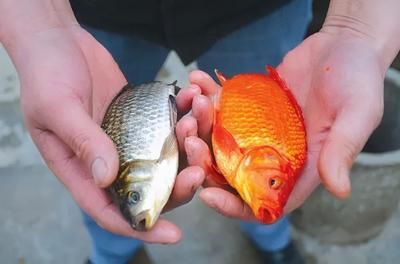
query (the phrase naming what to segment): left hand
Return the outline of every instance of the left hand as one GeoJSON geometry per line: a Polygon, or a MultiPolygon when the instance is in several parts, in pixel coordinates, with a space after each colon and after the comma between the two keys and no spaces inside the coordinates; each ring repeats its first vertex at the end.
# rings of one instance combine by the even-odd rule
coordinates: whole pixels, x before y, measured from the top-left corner
{"type": "MultiPolygon", "coordinates": [[[[100,127],[101,121],[109,103],[125,84],[126,80],[110,53],[95,39],[80,26],[74,24],[64,27],[45,29],[29,34],[25,32],[23,39],[19,38],[9,46],[21,81],[21,102],[25,123],[34,141],[50,170],[64,185],[77,203],[96,223],[109,232],[142,240],[149,243],[175,243],[181,239],[181,230],[170,221],[161,218],[149,232],[140,232],[133,230],[104,189],[116,179],[119,165],[117,150],[111,140],[100,127]]],[[[203,181],[205,175],[200,167],[192,166],[181,170],[177,176],[173,190],[165,211],[171,210],[189,201],[203,181]]]]}
{"type": "MultiPolygon", "coordinates": [[[[371,134],[380,122],[383,112],[383,83],[386,69],[382,65],[376,49],[372,46],[367,38],[350,31],[343,34],[320,32],[309,37],[301,44],[286,55],[283,61],[278,67],[278,71],[293,93],[302,108],[307,130],[308,154],[307,164],[287,202],[284,213],[289,213],[301,205],[321,181],[328,190],[335,196],[339,198],[346,198],[350,193],[350,185],[349,174],[354,160],[365,144],[371,134]]],[[[211,156],[207,144],[211,129],[212,113],[211,102],[205,97],[198,96],[193,98],[193,117],[197,119],[197,125],[200,139],[196,137],[187,138],[185,144],[189,165],[201,165],[208,174],[213,173],[208,167],[211,161],[211,156]],[[197,153],[192,152],[196,147],[197,153]],[[197,101],[203,100],[201,104],[197,101]]],[[[249,207],[236,195],[218,186],[203,189],[199,197],[208,205],[226,216],[247,220],[255,219],[249,207]]],[[[190,79],[192,85],[200,88],[207,95],[212,95],[220,87],[206,74],[199,71],[191,72],[190,79]]],[[[192,98],[183,90],[178,97],[178,103],[189,102],[192,98]]],[[[185,126],[183,118],[179,126],[185,126]]]]}

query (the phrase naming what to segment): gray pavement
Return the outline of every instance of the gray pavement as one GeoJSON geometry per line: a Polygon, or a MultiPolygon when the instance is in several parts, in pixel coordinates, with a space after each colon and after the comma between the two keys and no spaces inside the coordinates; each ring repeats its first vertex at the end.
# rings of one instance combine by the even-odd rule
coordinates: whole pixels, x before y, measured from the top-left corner
{"type": "MultiPolygon", "coordinates": [[[[82,263],[90,249],[90,240],[81,222],[80,212],[68,193],[64,188],[45,166],[23,126],[18,103],[18,82],[14,69],[4,51],[0,48],[0,199],[1,203],[0,218],[0,263],[82,263]]],[[[167,218],[172,219],[183,229],[184,235],[183,239],[179,244],[170,246],[160,245],[150,245],[149,250],[156,263],[172,264],[189,263],[245,263],[249,264],[258,263],[257,254],[239,230],[237,221],[222,217],[204,206],[195,198],[192,202],[166,215],[167,218]]],[[[368,264],[383,263],[400,263],[400,214],[398,210],[394,215],[382,233],[376,238],[364,244],[342,247],[322,244],[314,239],[294,229],[294,237],[307,257],[309,263],[331,264],[336,263],[368,264]]],[[[159,74],[159,78],[178,79],[181,84],[187,82],[185,70],[175,56],[171,56],[159,74]]]]}

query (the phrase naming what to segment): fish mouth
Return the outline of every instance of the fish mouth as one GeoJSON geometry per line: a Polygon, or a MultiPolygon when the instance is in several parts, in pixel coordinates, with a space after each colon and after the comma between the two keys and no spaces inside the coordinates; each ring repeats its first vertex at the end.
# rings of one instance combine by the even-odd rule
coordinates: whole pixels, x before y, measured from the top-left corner
{"type": "Polygon", "coordinates": [[[268,224],[272,224],[274,223],[282,217],[283,211],[282,209],[276,209],[269,206],[263,206],[258,209],[258,217],[263,223],[268,224]]]}
{"type": "Polygon", "coordinates": [[[131,227],[135,230],[140,231],[147,231],[152,228],[152,227],[154,224],[150,215],[150,210],[145,210],[136,215],[131,217],[130,220],[131,227]]]}
{"type": "Polygon", "coordinates": [[[135,214],[132,214],[128,206],[123,206],[122,205],[121,210],[123,216],[129,223],[132,228],[137,231],[147,231],[152,228],[155,222],[154,219],[151,214],[151,210],[149,209],[144,210],[139,213],[135,214]]]}

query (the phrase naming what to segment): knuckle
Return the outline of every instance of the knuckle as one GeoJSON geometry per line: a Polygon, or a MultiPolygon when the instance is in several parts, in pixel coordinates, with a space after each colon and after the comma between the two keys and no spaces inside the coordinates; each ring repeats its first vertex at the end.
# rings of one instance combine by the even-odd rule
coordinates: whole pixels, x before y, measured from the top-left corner
{"type": "Polygon", "coordinates": [[[74,135],[71,138],[70,142],[70,146],[73,150],[76,153],[74,154],[80,158],[83,158],[87,156],[89,154],[90,148],[90,137],[85,134],[81,133],[74,135]]]}
{"type": "Polygon", "coordinates": [[[351,165],[356,156],[361,149],[362,147],[361,143],[357,140],[353,140],[347,139],[342,141],[343,147],[343,156],[348,164],[349,165],[351,165]]]}

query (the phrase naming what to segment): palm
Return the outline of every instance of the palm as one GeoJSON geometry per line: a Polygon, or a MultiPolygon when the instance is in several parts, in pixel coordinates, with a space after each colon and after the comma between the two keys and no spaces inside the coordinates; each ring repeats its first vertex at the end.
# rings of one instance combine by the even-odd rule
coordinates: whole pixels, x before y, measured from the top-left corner
{"type": "Polygon", "coordinates": [[[77,29],[74,34],[78,40],[78,44],[80,47],[86,60],[87,64],[80,66],[83,68],[76,68],[77,71],[87,70],[83,67],[87,67],[90,73],[90,85],[86,87],[87,89],[81,89],[80,92],[85,93],[90,93],[93,95],[87,97],[87,102],[86,103],[92,107],[93,118],[99,125],[108,105],[112,99],[116,94],[127,82],[124,77],[118,66],[106,49],[85,31],[81,29],[77,29]]]}
{"type": "MultiPolygon", "coordinates": [[[[150,242],[160,242],[169,243],[179,241],[180,231],[171,223],[161,219],[150,232],[141,233],[133,231],[101,187],[109,185],[116,177],[119,164],[115,146],[99,125],[109,104],[118,91],[126,84],[126,80],[111,56],[93,37],[79,27],[70,27],[51,30],[34,35],[26,51],[25,64],[18,67],[21,78],[22,95],[21,100],[26,124],[35,142],[49,167],[70,192],[79,205],[102,227],[114,233],[132,236],[150,242]],[[106,165],[96,172],[93,165],[99,159],[106,165]]],[[[204,176],[201,169],[188,167],[178,175],[167,210],[189,201],[202,181],[204,176]]]]}
{"type": "MultiPolygon", "coordinates": [[[[356,39],[348,40],[344,39],[340,40],[326,33],[318,33],[305,40],[302,44],[287,55],[278,69],[288,84],[302,108],[307,130],[308,152],[308,161],[306,167],[295,188],[288,203],[289,210],[299,206],[320,182],[320,174],[326,184],[326,187],[339,197],[347,195],[348,187],[346,181],[341,181],[334,178],[341,165],[338,160],[338,155],[351,155],[354,149],[361,150],[363,142],[369,137],[368,130],[374,127],[382,110],[382,89],[377,89],[383,84],[383,78],[378,65],[369,48],[356,39]],[[361,142],[344,146],[347,152],[325,152],[321,151],[324,145],[333,140],[332,135],[332,129],[345,142],[361,142]],[[363,118],[371,120],[371,125],[360,135],[348,135],[340,130],[344,128],[350,130],[363,118]],[[353,136],[360,136],[363,140],[359,141],[354,138],[346,138],[353,136]]],[[[351,156],[345,158],[351,163],[351,156]]],[[[336,144],[340,144],[340,142],[330,142],[336,144]]]]}
{"type": "MultiPolygon", "coordinates": [[[[121,222],[115,209],[111,206],[111,202],[102,190],[96,186],[89,169],[83,160],[88,160],[90,155],[87,150],[87,146],[91,140],[101,142],[104,138],[100,139],[98,133],[101,129],[98,125],[107,105],[115,94],[124,84],[125,80],[110,56],[90,35],[80,28],[74,28],[69,32],[65,29],[57,29],[41,33],[32,43],[40,43],[29,55],[42,57],[28,60],[37,63],[33,65],[26,64],[22,71],[31,71],[32,74],[22,74],[22,106],[27,125],[34,140],[49,167],[70,192],[79,205],[87,212],[97,218],[106,218],[101,223],[105,226],[111,226],[121,222]],[[85,133],[88,125],[92,131],[92,138],[85,133]],[[51,48],[41,44],[52,41],[51,48]],[[41,46],[48,47],[43,51],[41,46]]],[[[115,150],[110,151],[110,141],[107,146],[101,146],[96,150],[112,157],[111,170],[116,171],[118,164],[115,150]]],[[[128,229],[118,227],[113,230],[120,233],[128,229]]]]}
{"type": "MultiPolygon", "coordinates": [[[[380,120],[383,110],[383,94],[382,89],[384,73],[380,66],[376,50],[367,44],[369,42],[353,34],[333,35],[321,32],[309,37],[303,43],[287,54],[278,69],[281,76],[287,83],[302,108],[307,131],[308,153],[308,158],[306,166],[289,198],[285,211],[287,213],[300,206],[322,179],[326,188],[338,197],[346,197],[350,191],[350,185],[348,175],[353,161],[380,120]]],[[[206,188],[200,193],[200,198],[207,204],[226,216],[244,219],[255,219],[250,209],[239,197],[214,184],[208,184],[206,188]]],[[[209,176],[215,173],[211,168],[212,159],[206,144],[200,140],[192,137],[185,148],[190,153],[195,153],[190,149],[196,145],[201,151],[193,155],[188,155],[189,164],[202,166],[209,176]]],[[[190,77],[192,85],[200,87],[204,94],[212,94],[219,89],[217,84],[205,73],[193,72],[190,77]]],[[[193,103],[193,112],[198,121],[198,126],[206,127],[205,131],[210,131],[211,123],[200,119],[196,116],[208,116],[199,114],[202,110],[206,113],[212,111],[193,103]]],[[[204,131],[200,138],[207,141],[204,131]]]]}

